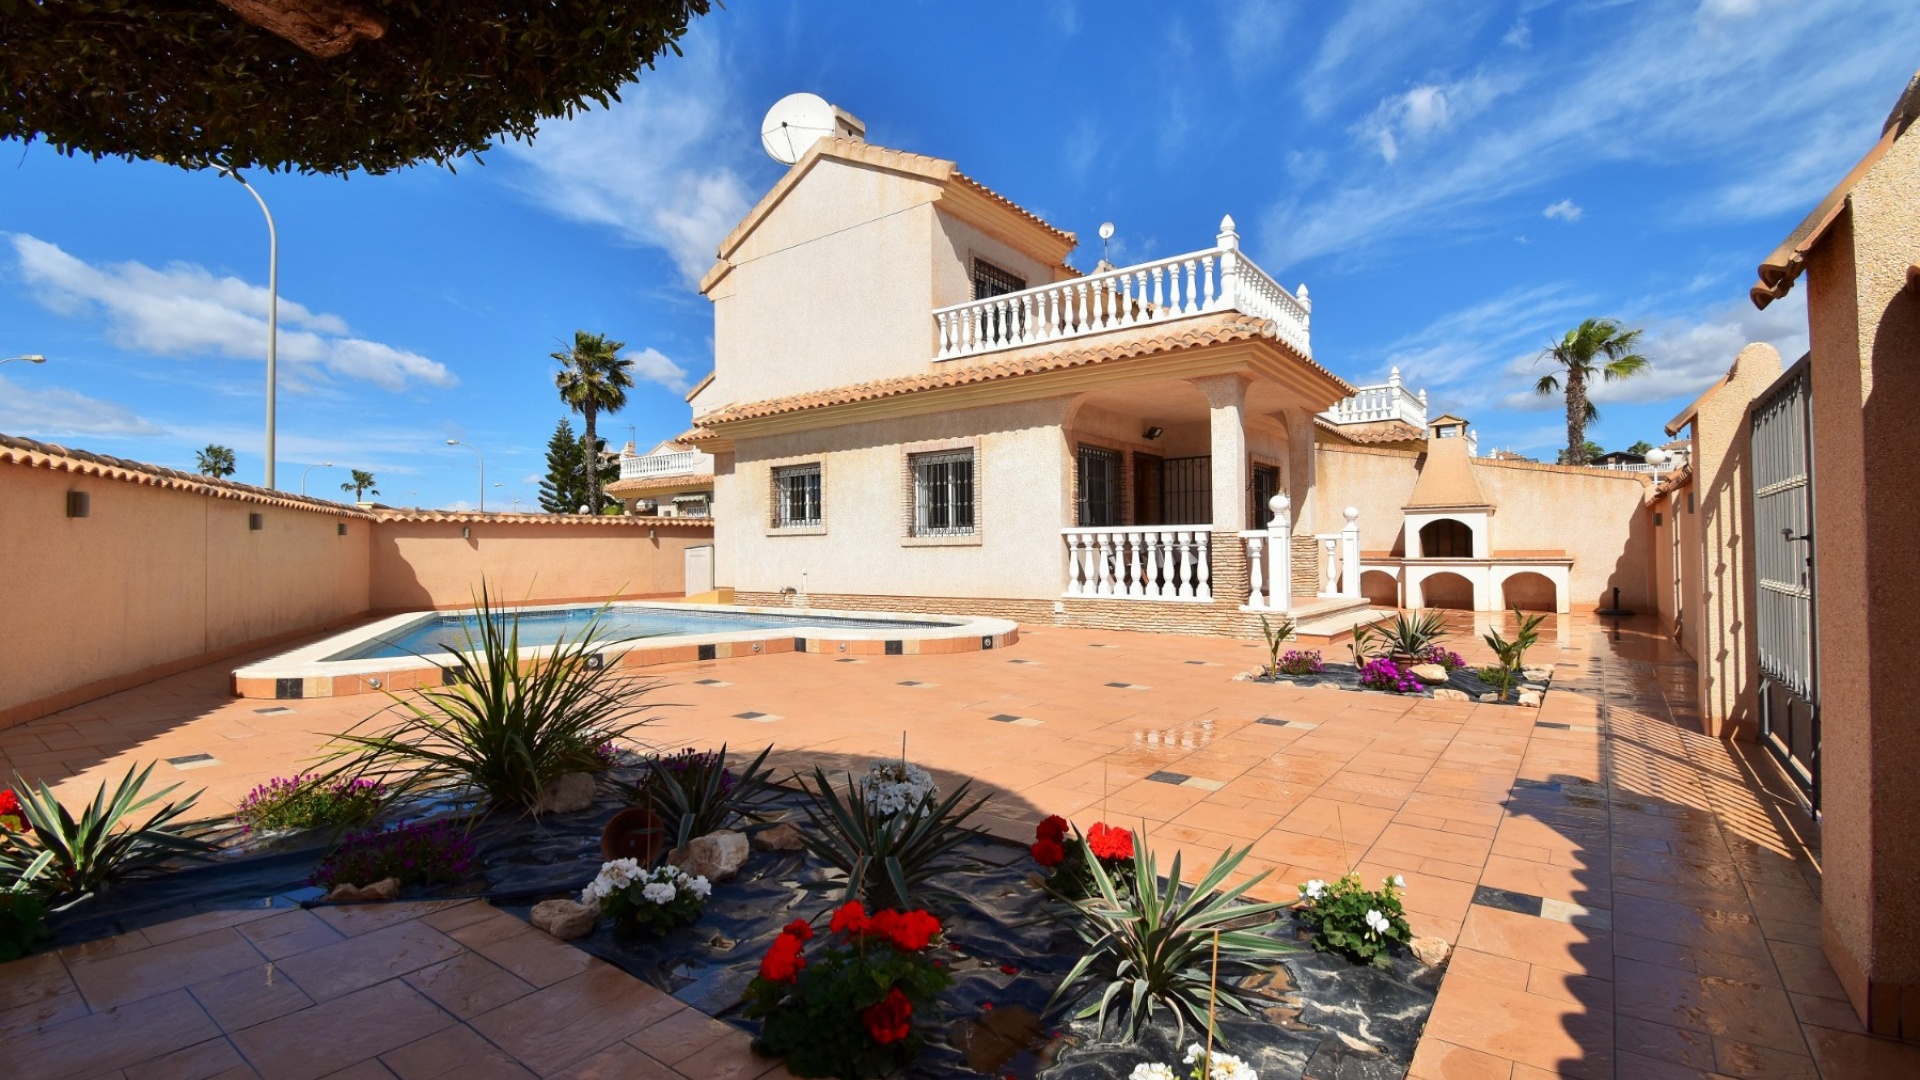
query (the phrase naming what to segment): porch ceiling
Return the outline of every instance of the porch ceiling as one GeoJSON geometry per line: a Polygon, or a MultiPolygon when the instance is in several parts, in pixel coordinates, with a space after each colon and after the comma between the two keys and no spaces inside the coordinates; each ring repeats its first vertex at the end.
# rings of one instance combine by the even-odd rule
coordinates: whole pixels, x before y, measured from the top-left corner
{"type": "MultiPolygon", "coordinates": [[[[1178,378],[1161,378],[1111,386],[1087,392],[1080,400],[1083,404],[1165,425],[1208,421],[1210,414],[1209,404],[1203,392],[1191,382],[1178,378]]],[[[1250,379],[1246,399],[1247,416],[1278,415],[1290,407],[1313,411],[1313,405],[1292,389],[1271,381],[1255,377],[1250,379]]]]}

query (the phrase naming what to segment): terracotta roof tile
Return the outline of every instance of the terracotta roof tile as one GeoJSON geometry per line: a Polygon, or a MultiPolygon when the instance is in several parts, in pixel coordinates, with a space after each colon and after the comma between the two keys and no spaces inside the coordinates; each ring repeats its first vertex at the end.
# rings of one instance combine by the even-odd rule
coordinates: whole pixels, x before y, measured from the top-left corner
{"type": "Polygon", "coordinates": [[[605,491],[610,494],[622,495],[639,493],[645,491],[710,486],[715,482],[711,473],[652,476],[618,480],[606,486],[605,491]]]}
{"type": "Polygon", "coordinates": [[[1316,425],[1356,445],[1367,445],[1406,442],[1425,442],[1425,432],[1402,420],[1394,420],[1349,424],[1335,424],[1322,418],[1316,418],[1316,425]]]}
{"type": "MultiPolygon", "coordinates": [[[[948,361],[936,372],[878,380],[725,407],[702,416],[700,426],[677,438],[694,442],[714,437],[711,429],[717,425],[972,384],[993,382],[1053,371],[1093,366],[1154,354],[1253,339],[1281,340],[1273,322],[1234,311],[1002,352],[975,362],[948,361]]],[[[1339,377],[1310,359],[1295,358],[1348,392],[1352,389],[1339,377]]]]}
{"type": "Polygon", "coordinates": [[[1486,506],[1490,504],[1475,475],[1473,460],[1469,457],[1464,438],[1432,440],[1406,507],[1408,509],[1442,507],[1486,506]]]}
{"type": "Polygon", "coordinates": [[[480,524],[515,524],[564,525],[583,527],[656,527],[663,524],[684,525],[692,521],[710,525],[709,519],[696,519],[630,515],[614,515],[477,512],[382,508],[369,515],[379,521],[480,524]]]}
{"type": "Polygon", "coordinates": [[[371,515],[355,505],[298,495],[66,447],[15,436],[0,434],[0,460],[15,464],[176,490],[193,491],[213,497],[363,518],[371,515]]]}

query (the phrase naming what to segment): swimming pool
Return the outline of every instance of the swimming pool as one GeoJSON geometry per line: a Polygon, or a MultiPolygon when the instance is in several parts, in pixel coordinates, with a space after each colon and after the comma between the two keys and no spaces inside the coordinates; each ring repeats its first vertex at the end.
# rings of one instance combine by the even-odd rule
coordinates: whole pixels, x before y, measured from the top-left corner
{"type": "MultiPolygon", "coordinates": [[[[836,615],[773,614],[736,611],[686,610],[682,607],[614,605],[607,608],[577,607],[519,611],[518,634],[521,647],[553,646],[564,638],[575,643],[596,621],[595,639],[603,648],[639,639],[695,634],[714,634],[740,630],[804,629],[891,630],[955,627],[960,622],[907,619],[860,618],[836,615]]],[[[469,635],[477,636],[481,615],[470,612],[431,615],[401,628],[398,634],[379,637],[323,659],[327,662],[444,654],[464,645],[469,635]]]]}
{"type": "MultiPolygon", "coordinates": [[[[558,604],[518,609],[521,656],[533,659],[550,652],[560,639],[574,640],[598,617],[594,663],[626,668],[793,653],[829,654],[837,659],[961,652],[1005,647],[1018,641],[1018,625],[1010,620],[974,616],[781,608],[633,601],[608,604],[558,604]]],[[[444,685],[451,650],[463,645],[465,628],[478,628],[478,613],[468,610],[416,612],[385,618],[234,670],[233,691],[239,697],[288,699],[388,692],[444,685]]]]}

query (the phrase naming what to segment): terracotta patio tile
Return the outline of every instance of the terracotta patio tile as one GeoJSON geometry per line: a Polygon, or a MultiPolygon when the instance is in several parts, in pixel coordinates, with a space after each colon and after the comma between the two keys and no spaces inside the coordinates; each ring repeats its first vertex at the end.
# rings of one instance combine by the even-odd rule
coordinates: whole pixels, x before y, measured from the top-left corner
{"type": "Polygon", "coordinates": [[[681,1004],[658,990],[607,964],[593,962],[584,972],[472,1019],[473,1028],[539,1075],[549,1075],[634,1034],[681,1008],[681,1004]]]}
{"type": "Polygon", "coordinates": [[[1562,971],[1605,979],[1612,978],[1612,940],[1608,932],[1475,904],[1468,913],[1458,942],[1460,946],[1562,971]]]}
{"type": "Polygon", "coordinates": [[[152,1060],[128,1066],[122,1071],[127,1080],[247,1080],[258,1076],[226,1038],[217,1038],[181,1049],[152,1060]]]}
{"type": "Polygon", "coordinates": [[[95,1012],[106,1010],[240,971],[265,968],[267,962],[236,930],[227,928],[97,960],[73,960],[67,965],[75,983],[95,1012]]]}
{"type": "Polygon", "coordinates": [[[1442,984],[1442,991],[1427,1024],[1425,1037],[1575,1077],[1609,1080],[1613,1075],[1613,1014],[1451,974],[1442,984]]]}
{"type": "Polygon", "coordinates": [[[736,1032],[682,1061],[676,1067],[676,1071],[690,1080],[752,1080],[775,1070],[784,1071],[783,1063],[778,1059],[760,1057],[752,1052],[749,1038],[742,1033],[736,1032]]]}
{"type": "Polygon", "coordinates": [[[184,989],[135,1001],[118,1009],[93,1014],[9,1039],[5,1048],[14,1070],[9,1080],[56,1080],[95,1076],[167,1055],[173,1051],[218,1037],[219,1031],[184,989]]]}
{"type": "Polygon", "coordinates": [[[270,960],[276,960],[344,940],[344,935],[309,910],[295,909],[264,919],[243,924],[237,928],[240,934],[251,942],[257,951],[270,960]]]}
{"type": "Polygon", "coordinates": [[[76,988],[58,953],[41,953],[0,965],[0,1009],[12,1009],[73,992],[76,988]]]}
{"type": "Polygon", "coordinates": [[[1807,1028],[1809,1045],[1822,1077],[1833,1079],[1858,1077],[1867,1078],[1920,1076],[1920,1046],[1820,1027],[1807,1028]]]}
{"type": "Polygon", "coordinates": [[[1618,1011],[1626,1015],[1692,1029],[1746,1043],[1799,1053],[1806,1047],[1791,1004],[1784,991],[1622,958],[1614,965],[1618,1011]]]}
{"type": "Polygon", "coordinates": [[[681,1080],[681,1074],[625,1043],[618,1043],[552,1075],[552,1080],[681,1080]]]}
{"type": "Polygon", "coordinates": [[[188,990],[220,1027],[227,1032],[234,1032],[313,1005],[309,996],[275,970],[275,964],[266,963],[193,985],[188,990]]]}
{"type": "MultiPolygon", "coordinates": [[[[45,997],[6,1009],[0,1009],[0,1044],[17,1035],[62,1023],[87,1015],[91,1011],[79,991],[69,990],[53,996],[45,997]]],[[[4,985],[4,973],[0,971],[0,985],[4,985]]]]}
{"type": "Polygon", "coordinates": [[[1510,1080],[1513,1064],[1510,1060],[1455,1045],[1436,1038],[1421,1039],[1407,1075],[1410,1080],[1510,1080]]]}
{"type": "Polygon", "coordinates": [[[316,1001],[328,1000],[448,959],[466,950],[459,942],[418,920],[410,920],[290,956],[278,963],[280,974],[288,977],[316,1001]]]}
{"type": "Polygon", "coordinates": [[[532,993],[535,987],[476,953],[464,952],[447,960],[415,971],[405,976],[403,980],[443,1008],[464,1020],[488,1011],[532,993]]]}
{"type": "Polygon", "coordinates": [[[735,1029],[692,1008],[683,1008],[667,1015],[628,1038],[627,1042],[659,1061],[673,1066],[710,1047],[720,1040],[735,1035],[735,1029]]]}
{"type": "Polygon", "coordinates": [[[436,1080],[441,1077],[455,1077],[459,1080],[532,1080],[533,1074],[510,1056],[467,1027],[457,1026],[448,1028],[420,1040],[381,1055],[380,1060],[400,1080],[436,1080]]]}
{"type": "Polygon", "coordinates": [[[394,979],[232,1034],[231,1039],[265,1080],[314,1080],[418,1040],[454,1024],[454,1019],[400,981],[394,979]]]}
{"type": "Polygon", "coordinates": [[[555,940],[511,915],[500,913],[489,919],[455,929],[449,936],[523,980],[537,987],[549,986],[585,972],[591,965],[591,957],[582,951],[555,940]]]}

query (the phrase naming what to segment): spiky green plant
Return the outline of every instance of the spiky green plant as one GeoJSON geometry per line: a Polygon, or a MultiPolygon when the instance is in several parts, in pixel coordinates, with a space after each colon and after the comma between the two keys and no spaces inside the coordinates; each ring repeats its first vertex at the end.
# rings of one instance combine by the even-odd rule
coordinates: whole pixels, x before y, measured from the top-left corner
{"type": "Polygon", "coordinates": [[[807,801],[802,807],[813,827],[801,840],[809,852],[833,868],[844,880],[844,896],[863,899],[873,910],[910,908],[916,891],[928,891],[927,880],[952,867],[945,856],[982,830],[961,825],[987,802],[985,795],[964,808],[960,805],[972,785],[969,780],[942,801],[930,793],[917,804],[895,813],[880,813],[870,807],[850,772],[847,777],[847,797],[843,800],[822,769],[816,766],[812,783],[800,778],[807,801]]]}
{"type": "Polygon", "coordinates": [[[1269,661],[1265,673],[1269,678],[1279,674],[1279,658],[1286,641],[1294,634],[1296,627],[1294,620],[1286,615],[1280,615],[1277,628],[1270,623],[1265,614],[1260,616],[1261,630],[1269,651],[1269,661]]]}
{"type": "Polygon", "coordinates": [[[645,776],[638,783],[619,783],[615,785],[630,804],[650,806],[659,820],[667,847],[686,847],[693,839],[725,828],[740,819],[760,820],[760,806],[770,794],[771,775],[765,764],[773,746],[764,749],[736,775],[725,767],[727,748],[725,744],[712,754],[650,759],[645,776]],[[689,758],[703,759],[699,764],[685,765],[689,758]]]}
{"type": "MultiPolygon", "coordinates": [[[[37,883],[54,858],[52,851],[40,851],[38,855],[25,865],[14,880],[0,888],[0,963],[19,959],[27,955],[50,936],[46,924],[48,912],[44,899],[36,892],[37,883]]],[[[4,838],[0,838],[0,846],[9,842],[4,838]]]]}
{"type": "Polygon", "coordinates": [[[1485,667],[1478,670],[1477,674],[1480,679],[1491,687],[1504,703],[1517,681],[1516,671],[1503,663],[1485,667]]]}
{"type": "Polygon", "coordinates": [[[600,660],[602,608],[577,635],[563,635],[544,657],[521,657],[518,612],[496,610],[484,586],[477,600],[477,629],[468,626],[450,664],[440,665],[445,685],[404,696],[388,693],[394,705],[335,737],[339,746],[328,758],[339,763],[333,774],[382,779],[394,798],[422,789],[465,789],[480,792],[492,808],[537,812],[544,794],[564,773],[597,771],[605,766],[597,748],[626,736],[646,721],[629,721],[650,686],[619,677],[600,660]],[[377,723],[390,725],[377,733],[361,730],[377,723]]]}
{"type": "Polygon", "coordinates": [[[178,823],[198,799],[199,791],[179,802],[167,802],[138,827],[127,821],[133,814],[171,794],[179,784],[142,796],[154,765],[141,769],[134,765],[110,793],[103,783],[77,818],[61,804],[47,784],[32,785],[17,777],[14,789],[31,835],[4,834],[0,839],[0,879],[21,880],[42,854],[49,855],[41,888],[52,895],[72,898],[58,907],[65,908],[114,881],[159,870],[169,859],[202,857],[213,846],[199,836],[200,827],[178,823]]]}
{"type": "Polygon", "coordinates": [[[1433,646],[1447,637],[1446,618],[1440,611],[1421,610],[1411,613],[1400,613],[1389,623],[1375,631],[1375,640],[1383,650],[1395,656],[1424,658],[1433,646]]]}
{"type": "Polygon", "coordinates": [[[1514,638],[1508,641],[1496,628],[1483,635],[1483,639],[1499,660],[1501,665],[1513,671],[1520,671],[1524,666],[1525,654],[1538,640],[1537,628],[1545,619],[1544,615],[1526,615],[1517,606],[1511,609],[1517,625],[1514,638]]]}
{"type": "Polygon", "coordinates": [[[1135,1040],[1162,1007],[1173,1014],[1182,1040],[1188,1023],[1213,1032],[1209,1000],[1249,1016],[1252,1012],[1238,990],[1213,971],[1216,939],[1219,966],[1237,969],[1275,961],[1298,948],[1247,927],[1288,906],[1283,903],[1235,903],[1243,894],[1269,876],[1264,872],[1229,888],[1221,887],[1251,850],[1225,851],[1191,891],[1181,886],[1181,856],[1177,851],[1167,876],[1162,880],[1143,826],[1135,835],[1133,871],[1137,886],[1129,895],[1089,851],[1085,856],[1096,893],[1075,903],[1076,930],[1087,945],[1087,951],[1057,988],[1047,1007],[1049,1012],[1087,980],[1106,989],[1076,1014],[1076,1019],[1096,1019],[1096,1034],[1104,1034],[1110,1010],[1125,1014],[1119,1022],[1127,1037],[1135,1040]]]}

